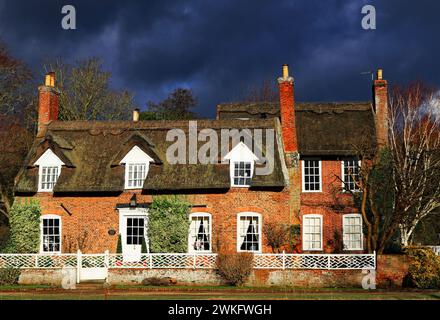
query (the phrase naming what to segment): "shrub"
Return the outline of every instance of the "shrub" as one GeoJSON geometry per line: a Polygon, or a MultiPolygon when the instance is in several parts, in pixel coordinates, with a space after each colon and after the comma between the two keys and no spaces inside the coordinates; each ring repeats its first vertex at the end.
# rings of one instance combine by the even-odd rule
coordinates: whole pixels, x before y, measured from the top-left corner
{"type": "Polygon", "coordinates": [[[218,253],[217,260],[216,265],[217,263],[218,272],[228,283],[235,286],[239,286],[245,283],[245,282],[250,275],[252,271],[253,265],[253,254],[245,252],[235,253],[218,253]]]}
{"type": "Polygon", "coordinates": [[[407,274],[404,281],[405,286],[428,289],[429,288],[440,288],[440,257],[436,256],[434,252],[430,248],[413,247],[409,247],[404,250],[410,258],[410,261],[407,274]]]}
{"type": "Polygon", "coordinates": [[[116,253],[118,254],[122,254],[122,244],[121,233],[120,235],[119,233],[118,238],[116,253]]]}
{"type": "Polygon", "coordinates": [[[38,201],[31,199],[32,200],[15,201],[10,211],[10,237],[2,251],[4,252],[17,253],[37,253],[39,248],[40,236],[40,223],[41,209],[38,201]]]}
{"type": "Polygon", "coordinates": [[[16,268],[1,268],[0,271],[0,285],[14,285],[18,284],[19,278],[19,277],[21,273],[20,269],[16,268]]]}
{"type": "Polygon", "coordinates": [[[175,285],[177,282],[177,280],[173,278],[169,277],[162,278],[156,277],[149,277],[151,278],[146,278],[142,280],[142,285],[149,286],[147,285],[154,286],[166,286],[175,285]]]}
{"type": "Polygon", "coordinates": [[[268,247],[269,245],[272,249],[272,252],[276,253],[281,251],[281,247],[285,245],[289,240],[289,226],[285,224],[274,222],[268,222],[263,225],[263,233],[265,236],[268,247]]]}
{"type": "Polygon", "coordinates": [[[154,198],[149,210],[148,235],[150,243],[150,248],[151,252],[162,253],[183,253],[187,252],[188,241],[189,219],[190,206],[187,201],[177,196],[165,197],[162,196],[154,198]]]}

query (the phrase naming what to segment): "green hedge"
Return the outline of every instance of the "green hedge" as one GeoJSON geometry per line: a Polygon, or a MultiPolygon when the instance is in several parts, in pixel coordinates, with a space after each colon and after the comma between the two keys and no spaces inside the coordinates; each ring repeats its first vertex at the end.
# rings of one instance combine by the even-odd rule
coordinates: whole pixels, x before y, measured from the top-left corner
{"type": "Polygon", "coordinates": [[[190,204],[183,198],[176,196],[160,196],[154,198],[149,211],[148,234],[151,252],[162,253],[182,253],[187,252],[188,240],[189,220],[190,204]]]}
{"type": "Polygon", "coordinates": [[[4,247],[0,251],[10,253],[36,253],[39,251],[40,233],[40,224],[41,208],[38,201],[31,199],[27,200],[15,201],[10,211],[9,219],[10,223],[10,236],[4,247]]]}

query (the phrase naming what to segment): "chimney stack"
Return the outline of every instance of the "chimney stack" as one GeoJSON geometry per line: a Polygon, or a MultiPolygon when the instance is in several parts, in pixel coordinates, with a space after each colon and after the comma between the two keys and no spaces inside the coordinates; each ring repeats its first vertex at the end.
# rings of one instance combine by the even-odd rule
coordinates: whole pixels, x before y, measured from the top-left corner
{"type": "Polygon", "coordinates": [[[278,79],[279,88],[281,121],[283,141],[284,145],[284,151],[287,153],[293,153],[298,151],[298,150],[295,121],[294,98],[294,79],[289,76],[288,64],[284,64],[282,70],[283,76],[278,79]]]}
{"type": "Polygon", "coordinates": [[[378,68],[376,80],[374,80],[373,89],[373,104],[375,123],[377,145],[379,149],[387,145],[388,145],[388,85],[387,81],[383,79],[383,70],[378,68]]]}
{"type": "Polygon", "coordinates": [[[134,109],[133,112],[133,122],[138,122],[139,120],[139,119],[140,113],[139,115],[140,110],[138,109],[134,109]]]}
{"type": "Polygon", "coordinates": [[[41,133],[42,131],[49,122],[58,120],[59,100],[59,96],[60,92],[55,88],[55,72],[48,72],[45,77],[45,84],[38,87],[39,94],[38,115],[38,133],[41,133]]]}

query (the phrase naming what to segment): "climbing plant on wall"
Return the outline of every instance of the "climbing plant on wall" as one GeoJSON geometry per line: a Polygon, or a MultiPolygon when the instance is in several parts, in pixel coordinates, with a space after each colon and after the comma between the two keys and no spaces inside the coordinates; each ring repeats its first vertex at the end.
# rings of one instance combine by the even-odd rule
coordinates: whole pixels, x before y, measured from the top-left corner
{"type": "Polygon", "coordinates": [[[154,198],[149,211],[148,234],[151,252],[162,253],[180,253],[187,252],[188,238],[190,205],[185,198],[177,196],[160,196],[154,198]]]}
{"type": "Polygon", "coordinates": [[[40,222],[41,210],[40,203],[33,199],[17,201],[15,201],[12,207],[9,215],[10,229],[10,236],[6,244],[1,250],[2,252],[19,253],[36,253],[39,251],[40,231],[40,222]]]}

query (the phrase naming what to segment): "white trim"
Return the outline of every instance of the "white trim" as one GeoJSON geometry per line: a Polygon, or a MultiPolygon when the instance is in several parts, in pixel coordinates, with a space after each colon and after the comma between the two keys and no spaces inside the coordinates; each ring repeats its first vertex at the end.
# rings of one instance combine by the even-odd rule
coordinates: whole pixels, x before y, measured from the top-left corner
{"type": "Polygon", "coordinates": [[[343,232],[343,245],[344,251],[356,251],[363,250],[363,244],[364,240],[363,231],[363,219],[361,214],[359,213],[354,213],[350,214],[344,214],[342,218],[343,218],[342,224],[343,232]],[[361,237],[360,242],[360,247],[358,248],[346,248],[345,239],[345,219],[351,217],[351,218],[355,217],[359,217],[360,219],[360,233],[361,237]]]}
{"type": "Polygon", "coordinates": [[[303,251],[322,251],[323,249],[323,237],[324,239],[323,232],[323,216],[320,214],[306,214],[302,216],[302,225],[301,223],[302,229],[302,247],[303,251]],[[320,244],[321,244],[320,248],[315,248],[311,249],[309,248],[305,248],[305,240],[304,242],[305,235],[305,225],[304,220],[307,218],[319,218],[320,220],[320,237],[321,235],[320,244]]]}
{"type": "Polygon", "coordinates": [[[254,171],[255,161],[259,161],[259,159],[244,142],[241,141],[235,146],[231,149],[228,154],[224,156],[223,161],[229,160],[230,166],[230,179],[231,187],[246,188],[250,187],[250,185],[236,185],[234,182],[234,167],[235,163],[245,162],[251,164],[251,173],[250,178],[252,182],[254,171]]]}
{"type": "Polygon", "coordinates": [[[301,163],[302,171],[301,169],[302,178],[301,176],[302,184],[302,192],[305,193],[317,193],[322,192],[323,188],[323,184],[322,182],[323,178],[322,165],[322,159],[317,157],[307,157],[303,159],[302,158],[301,163]],[[306,160],[313,160],[318,161],[319,169],[319,183],[320,189],[318,190],[305,190],[305,168],[304,161],[306,160]]]}
{"type": "MultiPolygon", "coordinates": [[[[119,234],[121,235],[122,253],[124,256],[130,253],[126,250],[127,246],[127,237],[126,233],[127,225],[126,227],[127,218],[134,217],[144,217],[144,235],[145,241],[147,248],[147,252],[150,252],[150,247],[148,235],[148,221],[149,223],[148,209],[144,208],[118,208],[119,220],[119,234]],[[125,253],[124,255],[124,251],[126,251],[125,253]]],[[[141,252],[138,253],[142,254],[141,252]]],[[[142,245],[137,245],[140,246],[142,245]]]]}
{"type": "Polygon", "coordinates": [[[40,241],[39,252],[43,254],[61,254],[62,250],[62,220],[61,216],[52,214],[46,214],[40,216],[40,241]],[[59,235],[60,239],[59,244],[60,250],[58,251],[44,251],[43,248],[43,235],[44,237],[43,230],[43,220],[45,219],[58,219],[59,221],[59,235]]]}
{"type": "Polygon", "coordinates": [[[237,252],[246,252],[261,253],[262,251],[262,226],[263,222],[261,213],[251,212],[241,212],[237,214],[236,237],[236,244],[237,252]],[[259,250],[252,251],[250,250],[242,250],[240,249],[241,243],[239,242],[240,240],[240,218],[243,217],[257,217],[258,219],[258,242],[259,250]]]}
{"type": "Polygon", "coordinates": [[[125,165],[125,176],[124,189],[129,190],[137,189],[141,189],[144,187],[134,186],[128,186],[129,171],[128,169],[130,165],[145,165],[145,177],[144,182],[148,175],[149,169],[149,164],[155,161],[151,157],[140,148],[135,145],[124,157],[119,163],[125,165]]]}
{"type": "Polygon", "coordinates": [[[230,161],[230,177],[231,185],[232,187],[241,188],[248,188],[252,185],[239,185],[234,183],[234,182],[235,174],[234,176],[235,168],[235,163],[250,163],[251,166],[250,171],[251,169],[251,174],[250,178],[252,182],[252,180],[254,171],[254,161],[250,161],[239,160],[235,161],[230,161]]]}
{"type": "Polygon", "coordinates": [[[188,236],[188,247],[187,252],[190,253],[211,253],[212,251],[212,216],[210,213],[204,212],[196,212],[189,214],[190,227],[191,227],[192,219],[192,218],[197,217],[208,217],[209,219],[209,244],[210,250],[194,250],[191,244],[190,239],[190,231],[189,229],[188,236]]]}
{"type": "MultiPolygon", "coordinates": [[[[344,161],[346,160],[353,159],[349,157],[343,157],[341,161],[341,177],[342,183],[341,181],[342,188],[342,192],[346,193],[347,192],[361,192],[361,190],[360,189],[354,190],[348,190],[350,191],[345,190],[345,177],[344,170],[345,166],[344,161]]],[[[359,171],[361,167],[361,160],[358,160],[358,161],[359,171]]]]}
{"type": "MultiPolygon", "coordinates": [[[[66,164],[50,149],[47,149],[34,163],[34,165],[39,167],[38,172],[38,187],[37,192],[52,192],[54,188],[47,189],[43,189],[42,186],[42,177],[43,167],[55,167],[59,170],[58,171],[57,181],[61,173],[62,166],[66,164]]],[[[54,185],[55,186],[56,185],[56,181],[54,185]]]]}

